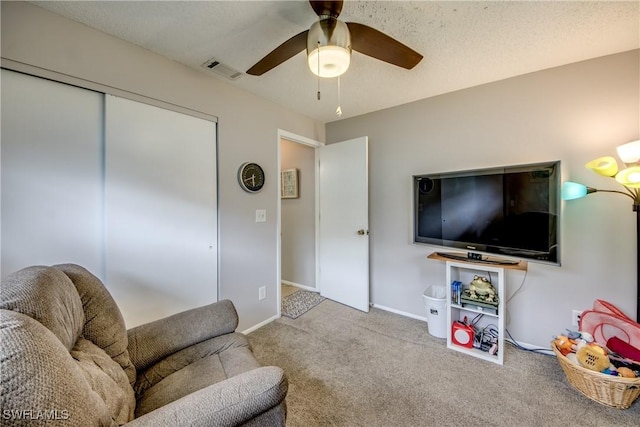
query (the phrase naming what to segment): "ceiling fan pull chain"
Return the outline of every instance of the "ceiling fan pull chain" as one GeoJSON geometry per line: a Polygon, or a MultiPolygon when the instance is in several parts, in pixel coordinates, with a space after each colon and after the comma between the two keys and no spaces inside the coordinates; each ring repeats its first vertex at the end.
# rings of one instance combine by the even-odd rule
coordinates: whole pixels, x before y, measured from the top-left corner
{"type": "Polygon", "coordinates": [[[342,114],[341,105],[341,91],[340,80],[340,76],[337,77],[338,83],[338,106],[336,110],[336,113],[339,118],[342,114]]]}
{"type": "Polygon", "coordinates": [[[320,41],[317,42],[318,48],[317,46],[318,52],[318,64],[317,83],[317,87],[318,85],[317,92],[317,100],[320,100],[321,98],[320,87],[320,41]]]}

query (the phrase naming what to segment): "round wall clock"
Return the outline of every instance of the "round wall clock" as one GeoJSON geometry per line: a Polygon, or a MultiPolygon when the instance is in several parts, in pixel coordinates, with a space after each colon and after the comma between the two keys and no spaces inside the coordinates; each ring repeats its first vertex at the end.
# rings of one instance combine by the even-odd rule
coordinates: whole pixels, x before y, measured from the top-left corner
{"type": "Polygon", "coordinates": [[[263,188],[265,181],[265,175],[263,169],[257,163],[246,162],[241,165],[238,170],[238,178],[239,184],[243,190],[252,193],[258,192],[263,188]]]}

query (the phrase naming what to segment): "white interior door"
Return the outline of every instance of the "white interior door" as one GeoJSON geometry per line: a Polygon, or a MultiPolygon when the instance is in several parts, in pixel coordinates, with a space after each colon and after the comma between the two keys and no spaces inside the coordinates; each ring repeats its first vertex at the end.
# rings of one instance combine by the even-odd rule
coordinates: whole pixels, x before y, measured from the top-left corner
{"type": "Polygon", "coordinates": [[[368,313],[369,307],[369,262],[368,187],[368,137],[362,137],[356,139],[319,147],[319,230],[318,257],[319,269],[318,276],[320,292],[325,297],[368,313]]]}

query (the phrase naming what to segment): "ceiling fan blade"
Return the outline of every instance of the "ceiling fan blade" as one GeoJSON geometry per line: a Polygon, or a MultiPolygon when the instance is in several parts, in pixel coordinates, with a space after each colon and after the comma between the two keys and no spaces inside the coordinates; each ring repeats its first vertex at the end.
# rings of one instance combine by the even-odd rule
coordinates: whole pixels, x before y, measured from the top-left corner
{"type": "Polygon", "coordinates": [[[259,76],[281,64],[307,48],[307,38],[308,30],[305,30],[286,41],[276,48],[250,68],[246,73],[252,75],[259,76]]]}
{"type": "Polygon", "coordinates": [[[375,29],[359,23],[347,23],[351,36],[352,49],[364,54],[391,64],[408,69],[412,69],[422,60],[423,56],[417,52],[387,35],[375,29]]]}
{"type": "Polygon", "coordinates": [[[314,11],[318,16],[330,16],[336,18],[340,15],[343,5],[343,0],[335,1],[319,1],[309,0],[310,4],[314,11]]]}

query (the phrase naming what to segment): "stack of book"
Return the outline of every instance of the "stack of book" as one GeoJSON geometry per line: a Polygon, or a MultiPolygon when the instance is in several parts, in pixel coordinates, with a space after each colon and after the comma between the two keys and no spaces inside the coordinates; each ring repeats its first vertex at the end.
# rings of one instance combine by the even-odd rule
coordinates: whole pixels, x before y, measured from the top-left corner
{"type": "Polygon", "coordinates": [[[460,305],[461,303],[460,296],[461,298],[462,288],[462,283],[459,281],[453,281],[451,285],[451,303],[456,305],[460,305]]]}

